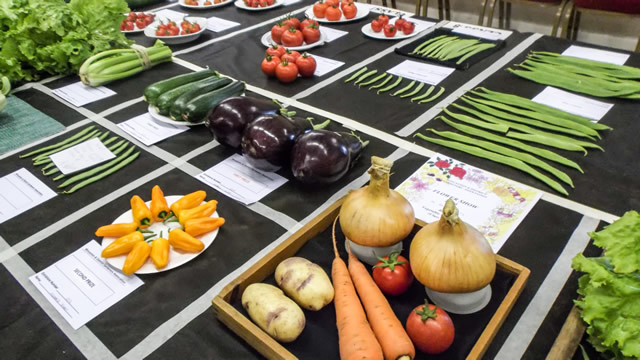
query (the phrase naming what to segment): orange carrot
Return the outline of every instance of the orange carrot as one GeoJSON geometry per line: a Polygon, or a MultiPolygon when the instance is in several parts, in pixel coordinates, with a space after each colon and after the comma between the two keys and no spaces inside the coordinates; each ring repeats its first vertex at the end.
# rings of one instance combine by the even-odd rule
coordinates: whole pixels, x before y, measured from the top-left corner
{"type": "Polygon", "coordinates": [[[386,299],[363,264],[349,251],[349,264],[348,268],[358,293],[361,299],[372,329],[383,350],[385,360],[410,360],[415,358],[415,349],[411,340],[386,299]]]}
{"type": "Polygon", "coordinates": [[[341,360],[365,360],[370,359],[383,360],[383,355],[382,350],[368,322],[361,303],[357,295],[346,265],[339,255],[336,244],[335,231],[336,222],[338,218],[333,222],[333,242],[335,258],[332,264],[332,279],[335,292],[334,304],[336,311],[336,317],[339,339],[340,356],[341,360]]]}

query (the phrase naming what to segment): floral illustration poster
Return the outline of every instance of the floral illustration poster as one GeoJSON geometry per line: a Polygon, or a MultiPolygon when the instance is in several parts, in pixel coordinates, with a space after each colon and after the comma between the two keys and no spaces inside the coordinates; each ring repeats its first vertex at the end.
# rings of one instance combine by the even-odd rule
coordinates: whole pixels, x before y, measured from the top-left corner
{"type": "Polygon", "coordinates": [[[398,187],[395,189],[408,199],[413,206],[416,218],[420,219],[428,223],[439,220],[446,200],[450,198],[454,201],[459,211],[460,218],[473,226],[483,233],[493,248],[494,252],[498,251],[522,220],[529,212],[540,198],[542,193],[534,189],[495,175],[440,154],[436,154],[398,187]]]}

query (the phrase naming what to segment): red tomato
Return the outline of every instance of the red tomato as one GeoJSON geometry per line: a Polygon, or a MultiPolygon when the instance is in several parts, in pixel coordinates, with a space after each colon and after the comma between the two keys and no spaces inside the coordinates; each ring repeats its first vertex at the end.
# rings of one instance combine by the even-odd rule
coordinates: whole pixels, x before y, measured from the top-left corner
{"type": "Polygon", "coordinates": [[[335,6],[339,6],[340,0],[324,0],[328,7],[335,6]]]}
{"type": "Polygon", "coordinates": [[[284,26],[282,22],[283,21],[280,21],[274,25],[271,30],[271,37],[274,42],[278,44],[281,44],[281,37],[284,32],[289,28],[285,26],[284,26]]]}
{"type": "Polygon", "coordinates": [[[267,54],[272,55],[279,57],[279,58],[285,54],[285,48],[281,46],[277,45],[273,45],[267,49],[266,52],[267,54]]]}
{"type": "Polygon", "coordinates": [[[297,78],[298,74],[298,69],[296,65],[285,60],[277,65],[275,72],[277,79],[282,82],[287,83],[293,82],[297,78]]]}
{"type": "Polygon", "coordinates": [[[176,36],[180,34],[180,30],[176,27],[170,27],[169,30],[169,35],[172,36],[176,36]]]}
{"type": "Polygon", "coordinates": [[[154,20],[154,15],[152,14],[147,14],[145,17],[145,21],[146,25],[147,25],[151,24],[154,20]]]}
{"type": "Polygon", "coordinates": [[[381,14],[383,15],[379,15],[377,19],[381,21],[385,26],[389,23],[389,17],[387,15],[381,14]]]}
{"type": "Polygon", "coordinates": [[[385,37],[394,37],[397,31],[397,29],[394,25],[390,24],[388,24],[384,26],[384,33],[385,37]]]}
{"type": "Polygon", "coordinates": [[[285,53],[281,58],[281,62],[282,61],[286,60],[291,63],[296,63],[296,60],[300,57],[300,53],[297,51],[292,51],[287,49],[285,53]]]}
{"type": "Polygon", "coordinates": [[[320,32],[318,25],[314,24],[311,24],[304,28],[303,28],[302,32],[304,40],[305,43],[310,44],[319,41],[321,35],[320,32]]]}
{"type": "Polygon", "coordinates": [[[376,19],[372,21],[371,26],[372,30],[377,33],[382,31],[384,24],[378,19],[376,19]]]}
{"type": "Polygon", "coordinates": [[[280,57],[269,55],[267,54],[263,60],[261,64],[261,68],[263,72],[264,73],[268,76],[271,77],[275,76],[275,72],[277,65],[281,62],[279,58],[280,57]]]}
{"type": "Polygon", "coordinates": [[[126,21],[125,23],[124,30],[129,31],[135,30],[134,29],[134,23],[131,21],[126,21]]]}
{"type": "Polygon", "coordinates": [[[357,7],[352,3],[350,4],[348,4],[342,8],[343,10],[344,15],[346,19],[350,19],[355,18],[355,17],[357,13],[357,7]]]}
{"type": "Polygon", "coordinates": [[[325,13],[325,17],[330,21],[335,21],[340,20],[342,14],[340,10],[336,5],[328,7],[325,13]]]}
{"type": "Polygon", "coordinates": [[[129,13],[127,17],[127,20],[134,21],[137,17],[136,13],[132,11],[132,12],[129,13]]]}
{"type": "Polygon", "coordinates": [[[403,25],[406,21],[402,16],[401,14],[396,20],[394,24],[398,29],[403,29],[403,25]]]}
{"type": "Polygon", "coordinates": [[[300,30],[302,30],[307,27],[311,24],[313,24],[319,27],[319,25],[318,21],[307,18],[301,22],[300,26],[300,30]]]}
{"type": "Polygon", "coordinates": [[[273,5],[275,1],[273,0],[265,0],[267,1],[267,5],[269,6],[273,5]]]}
{"type": "Polygon", "coordinates": [[[190,32],[193,33],[199,32],[201,29],[200,25],[196,23],[193,23],[190,28],[190,32]]]}
{"type": "Polygon", "coordinates": [[[340,4],[340,7],[343,12],[344,12],[344,7],[348,5],[349,4],[353,4],[354,2],[354,0],[342,0],[340,4]]]}
{"type": "Polygon", "coordinates": [[[314,4],[313,9],[314,16],[318,18],[323,18],[325,17],[325,13],[328,6],[327,4],[322,1],[324,0],[320,0],[320,1],[314,4]]]}
{"type": "Polygon", "coordinates": [[[288,47],[294,47],[301,46],[304,40],[302,32],[292,27],[286,31],[282,34],[281,39],[283,46],[288,47]]]}
{"type": "Polygon", "coordinates": [[[287,26],[287,30],[289,27],[293,27],[299,30],[300,30],[300,24],[301,24],[300,20],[294,17],[289,16],[283,21],[283,25],[287,26]]]}
{"type": "Polygon", "coordinates": [[[169,30],[165,28],[163,29],[158,28],[160,29],[156,30],[156,36],[170,36],[169,30]]]}
{"type": "Polygon", "coordinates": [[[402,27],[402,30],[405,35],[409,35],[409,34],[413,33],[414,29],[415,29],[415,25],[413,22],[405,21],[402,27]]]}
{"type": "Polygon", "coordinates": [[[120,25],[120,29],[121,31],[125,31],[125,27],[127,19],[126,21],[126,19],[122,21],[120,25]]]}
{"type": "Polygon", "coordinates": [[[305,52],[305,53],[296,60],[296,64],[298,68],[300,75],[304,77],[311,77],[315,73],[316,67],[316,62],[314,58],[305,52]]]}
{"type": "Polygon", "coordinates": [[[387,256],[381,258],[373,268],[373,278],[380,290],[386,294],[396,296],[402,294],[409,288],[413,281],[413,275],[408,260],[404,257],[399,255],[399,252],[394,252],[387,256]]]}
{"type": "Polygon", "coordinates": [[[213,5],[211,1],[206,1],[202,4],[205,6],[209,6],[213,5]]]}
{"type": "Polygon", "coordinates": [[[268,6],[266,0],[258,0],[258,3],[260,7],[266,7],[268,6]]]}
{"type": "Polygon", "coordinates": [[[189,29],[191,27],[191,23],[189,21],[183,20],[180,25],[180,27],[184,30],[189,29]]]}
{"type": "Polygon", "coordinates": [[[411,313],[408,318],[406,324],[407,333],[415,345],[422,351],[428,354],[438,354],[447,350],[453,342],[455,333],[454,325],[450,317],[445,311],[438,307],[425,301],[424,305],[417,306],[411,313]]]}

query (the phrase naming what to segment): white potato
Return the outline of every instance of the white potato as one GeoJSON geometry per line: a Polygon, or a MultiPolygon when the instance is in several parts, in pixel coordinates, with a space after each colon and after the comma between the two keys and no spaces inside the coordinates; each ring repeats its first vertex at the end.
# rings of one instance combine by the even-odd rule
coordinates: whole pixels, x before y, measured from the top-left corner
{"type": "Polygon", "coordinates": [[[300,335],[306,324],[305,316],[301,308],[293,301],[284,295],[281,289],[271,285],[260,283],[255,283],[248,286],[243,293],[241,301],[244,308],[249,314],[250,318],[266,332],[275,339],[281,342],[292,342],[300,335]]]}
{"type": "Polygon", "coordinates": [[[331,302],[334,297],[334,290],[331,282],[325,271],[318,265],[306,259],[299,257],[291,257],[281,262],[277,267],[275,271],[275,278],[276,282],[284,291],[287,295],[295,300],[297,304],[306,309],[314,311],[319,310],[331,302]]]}

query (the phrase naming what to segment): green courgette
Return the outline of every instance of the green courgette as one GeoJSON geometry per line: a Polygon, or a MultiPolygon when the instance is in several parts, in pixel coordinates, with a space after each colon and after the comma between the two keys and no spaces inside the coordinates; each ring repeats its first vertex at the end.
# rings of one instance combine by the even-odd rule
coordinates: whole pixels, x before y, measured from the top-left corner
{"type": "Polygon", "coordinates": [[[174,101],[170,108],[170,116],[173,120],[182,121],[182,115],[188,103],[192,100],[199,96],[221,88],[230,84],[232,80],[225,77],[219,78],[208,78],[202,81],[192,84],[192,88],[174,101]]]}
{"type": "Polygon", "coordinates": [[[199,96],[189,102],[185,108],[182,116],[182,120],[194,123],[198,122],[204,119],[213,108],[221,101],[229,97],[241,95],[245,89],[245,82],[237,81],[222,88],[199,96]]]}
{"type": "Polygon", "coordinates": [[[210,77],[194,82],[188,83],[167,91],[162,94],[158,98],[154,107],[159,114],[163,115],[168,116],[171,108],[175,101],[181,96],[189,91],[195,87],[193,86],[199,86],[203,83],[209,83],[214,80],[218,80],[218,77],[210,77]]]}
{"type": "Polygon", "coordinates": [[[156,4],[164,2],[164,0],[126,0],[126,1],[128,5],[131,9],[134,9],[147,6],[156,4]]]}
{"type": "Polygon", "coordinates": [[[194,82],[213,76],[220,76],[217,71],[207,69],[201,71],[179,75],[149,85],[144,91],[143,96],[145,101],[151,105],[156,105],[158,97],[164,93],[179,86],[194,82]]]}

